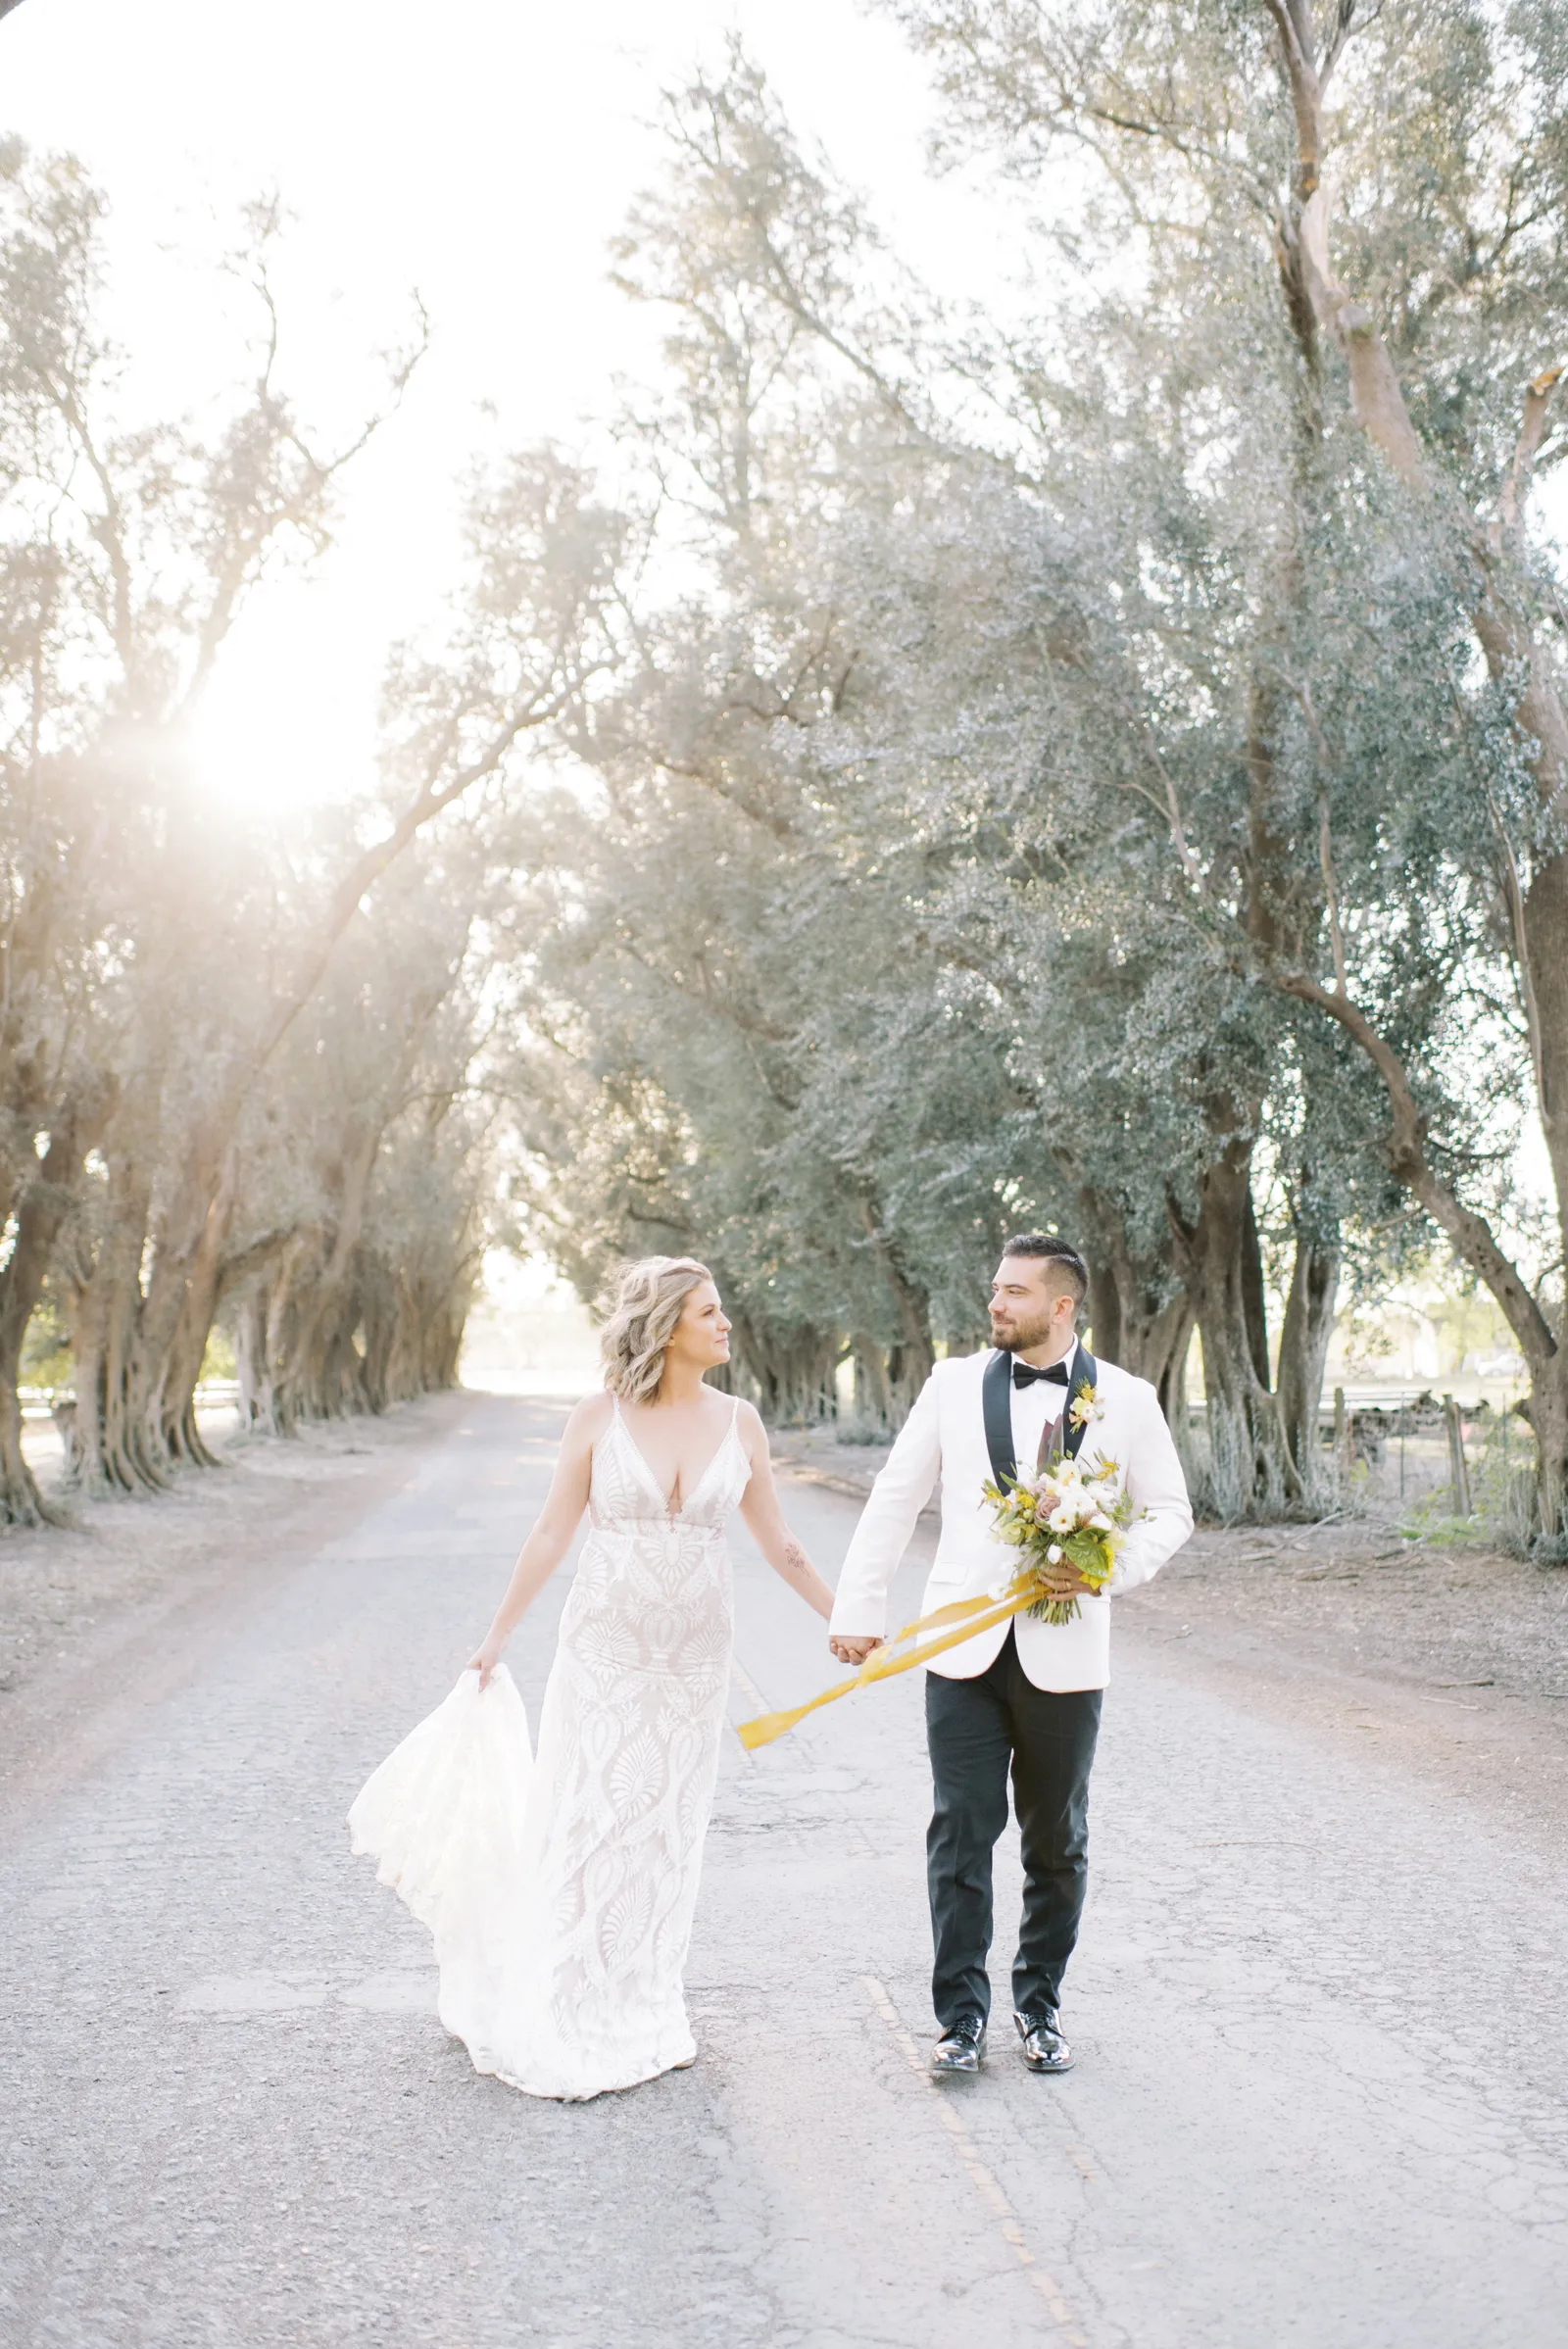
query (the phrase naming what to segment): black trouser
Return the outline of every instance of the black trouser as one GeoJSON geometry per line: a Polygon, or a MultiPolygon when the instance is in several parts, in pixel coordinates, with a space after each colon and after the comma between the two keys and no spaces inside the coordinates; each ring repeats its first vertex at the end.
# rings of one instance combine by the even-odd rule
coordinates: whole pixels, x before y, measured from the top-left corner
{"type": "Polygon", "coordinates": [[[963,1681],[926,1674],[926,1715],[935,1807],[928,1835],[928,1877],[935,1953],[932,1999],[944,2031],[965,2014],[989,2015],[990,1991],[987,1962],[993,1927],[993,1847],[1006,1826],[1009,1761],[1025,1879],[1021,1933],[1012,1979],[1014,2008],[1024,2014],[1058,2005],[1062,1976],[1076,1940],[1087,1884],[1088,1791],[1102,1706],[1102,1690],[1056,1692],[1038,1689],[1023,1672],[1010,1624],[1004,1645],[986,1672],[963,1681]]]}

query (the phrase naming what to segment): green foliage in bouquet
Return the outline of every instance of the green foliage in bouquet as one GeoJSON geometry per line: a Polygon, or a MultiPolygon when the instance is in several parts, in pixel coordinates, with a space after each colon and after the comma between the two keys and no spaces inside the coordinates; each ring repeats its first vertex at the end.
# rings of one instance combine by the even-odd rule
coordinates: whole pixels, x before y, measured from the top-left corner
{"type": "Polygon", "coordinates": [[[1019,1480],[1006,1489],[990,1482],[982,1490],[994,1512],[998,1533],[1041,1577],[1042,1590],[1028,1613],[1056,1625],[1067,1624],[1079,1615],[1078,1596],[1054,1597],[1046,1585],[1046,1575],[1063,1565],[1073,1566],[1097,1594],[1110,1583],[1134,1509],[1129,1495],[1117,1489],[1118,1463],[1104,1460],[1085,1471],[1075,1458],[1059,1457],[1043,1465],[1032,1480],[1019,1480]]]}

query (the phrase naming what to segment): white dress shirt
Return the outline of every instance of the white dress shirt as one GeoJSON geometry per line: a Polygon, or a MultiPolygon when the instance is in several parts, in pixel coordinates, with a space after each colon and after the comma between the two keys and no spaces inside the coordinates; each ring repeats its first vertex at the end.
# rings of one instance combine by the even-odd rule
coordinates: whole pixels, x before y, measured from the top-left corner
{"type": "MultiPolygon", "coordinates": [[[[1015,1462],[1020,1476],[1033,1470],[1039,1458],[1041,1445],[1048,1427],[1058,1427],[1072,1389],[1048,1380],[1033,1380],[1023,1387],[1010,1386],[1011,1418],[1015,1462]]],[[[1078,1375],[1079,1341],[1075,1339],[1070,1349],[1061,1359],[1067,1368],[1069,1381],[1078,1375]]]]}
{"type": "Polygon", "coordinates": [[[1070,1391],[1048,1381],[1033,1381],[1021,1388],[1013,1385],[1010,1390],[1012,1438],[1017,1471],[1021,1477],[1033,1471],[1047,1428],[1058,1425],[1070,1391]]]}

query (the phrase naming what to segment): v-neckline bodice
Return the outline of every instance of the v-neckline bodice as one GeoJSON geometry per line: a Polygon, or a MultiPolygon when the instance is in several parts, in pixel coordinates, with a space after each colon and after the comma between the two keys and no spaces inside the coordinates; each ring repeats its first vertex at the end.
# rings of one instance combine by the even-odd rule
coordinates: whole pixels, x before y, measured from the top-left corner
{"type": "Polygon", "coordinates": [[[711,1477],[735,1433],[738,1414],[738,1399],[732,1407],[731,1416],[718,1444],[692,1489],[683,1498],[679,1509],[674,1508],[625,1420],[617,1396],[612,1396],[613,1423],[619,1428],[650,1492],[658,1496],[662,1513],[672,1522],[679,1522],[685,1518],[711,1477]]]}

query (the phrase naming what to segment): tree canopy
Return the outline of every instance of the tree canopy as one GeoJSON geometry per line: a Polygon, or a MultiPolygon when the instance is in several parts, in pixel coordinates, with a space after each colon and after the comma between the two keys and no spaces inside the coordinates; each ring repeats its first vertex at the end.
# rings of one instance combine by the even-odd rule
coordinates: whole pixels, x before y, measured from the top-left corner
{"type": "MultiPolygon", "coordinates": [[[[1318,1506],[1317,1406],[1340,1284],[1441,1246],[1497,1301],[1531,1369],[1542,1542],[1562,1540],[1568,1464],[1563,1276],[1568,1201],[1568,766],[1561,579],[1541,495],[1568,445],[1558,386],[1568,329],[1568,41],[1555,9],[1425,0],[897,3],[941,90],[944,160],[992,173],[998,205],[1028,209],[1038,293],[1025,323],[941,304],[886,245],[825,157],[805,154],[758,65],[741,49],[667,99],[667,170],[632,210],[612,257],[617,282],[663,322],[659,372],[608,414],[596,463],[531,450],[469,476],[467,582],[446,625],[389,671],[383,806],[323,821],[303,852],[193,826],[178,718],[273,551],[325,543],[343,451],[321,451],[277,385],[273,344],[212,447],[172,429],[114,442],[95,420],[94,194],[69,165],[7,162],[0,452],[7,518],[0,625],[10,901],[2,1057],[13,1243],[0,1282],[0,1393],[44,1303],[74,1332],[83,1473],[155,1481],[199,1447],[190,1395],[215,1314],[237,1332],[249,1409],[276,1426],[450,1379],[476,1254],[493,1231],[548,1250],[592,1299],[625,1254],[677,1248],[712,1262],[737,1323],[737,1375],[775,1414],[831,1414],[847,1362],[863,1418],[895,1425],[938,1350],[979,1343],[988,1272],[1009,1228],[1057,1225],[1092,1260],[1095,1344],[1155,1383],[1184,1445],[1189,1353],[1200,1344],[1208,1441],[1191,1462],[1208,1505],[1230,1515],[1318,1506]],[[1532,1127],[1544,1137],[1551,1199],[1521,1201],[1516,1155],[1532,1127]]],[[[7,1489],[13,1515],[35,1511],[12,1404],[7,1489]]]]}

